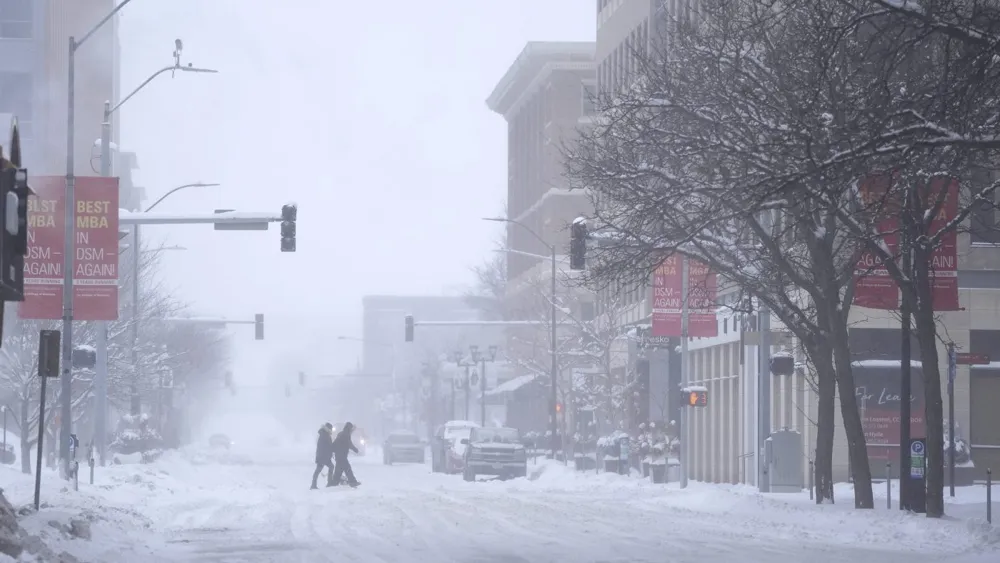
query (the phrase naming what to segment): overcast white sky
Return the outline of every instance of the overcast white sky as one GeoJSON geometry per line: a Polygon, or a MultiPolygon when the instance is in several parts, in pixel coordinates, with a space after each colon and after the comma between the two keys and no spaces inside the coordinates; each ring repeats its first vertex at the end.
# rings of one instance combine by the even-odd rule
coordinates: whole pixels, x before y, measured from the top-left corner
{"type": "Polygon", "coordinates": [[[593,40],[595,32],[593,0],[382,0],[376,1],[286,0],[279,2],[236,0],[136,0],[122,11],[122,90],[126,94],[155,70],[171,63],[174,38],[184,39],[184,61],[222,71],[218,76],[187,74],[157,80],[121,110],[122,148],[138,153],[140,180],[153,200],[172,187],[196,181],[222,183],[221,187],[176,193],[156,211],[207,213],[217,208],[278,212],[284,202],[299,204],[298,253],[280,254],[277,224],[266,232],[217,232],[206,226],[149,227],[143,233],[189,249],[165,254],[165,275],[198,314],[248,318],[259,312],[266,316],[266,342],[254,342],[251,328],[234,331],[237,380],[261,380],[277,359],[307,354],[309,368],[331,372],[353,368],[360,352],[356,345],[336,340],[336,335],[359,335],[363,294],[454,294],[470,283],[469,269],[491,251],[498,227],[479,218],[500,213],[506,196],[506,128],[503,118],[487,110],[484,100],[528,40],[593,40]]]}

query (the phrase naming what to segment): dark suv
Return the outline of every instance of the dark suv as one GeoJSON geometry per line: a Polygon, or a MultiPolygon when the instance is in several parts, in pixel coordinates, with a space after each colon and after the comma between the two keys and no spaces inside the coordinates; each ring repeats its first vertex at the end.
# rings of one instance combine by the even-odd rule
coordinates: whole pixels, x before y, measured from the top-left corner
{"type": "Polygon", "coordinates": [[[523,477],[527,475],[526,451],[518,431],[512,428],[472,428],[470,437],[461,441],[465,445],[463,478],[467,481],[474,481],[478,475],[490,475],[500,477],[501,479],[523,477]]]}

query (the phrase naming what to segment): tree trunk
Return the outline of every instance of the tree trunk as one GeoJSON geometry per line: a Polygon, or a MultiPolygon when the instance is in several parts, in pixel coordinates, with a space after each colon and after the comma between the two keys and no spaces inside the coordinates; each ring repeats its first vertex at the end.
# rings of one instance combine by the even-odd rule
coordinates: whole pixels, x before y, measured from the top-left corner
{"type": "Polygon", "coordinates": [[[847,323],[843,315],[837,315],[831,324],[832,331],[831,338],[837,373],[837,387],[840,395],[841,411],[847,438],[851,467],[854,483],[855,508],[874,509],[872,485],[872,477],[865,438],[857,402],[855,382],[853,378],[851,351],[849,345],[847,323]]]}
{"type": "Polygon", "coordinates": [[[27,401],[21,401],[20,439],[21,447],[21,463],[22,473],[27,474],[31,474],[31,449],[32,443],[30,437],[30,428],[27,419],[27,401]]]}
{"type": "Polygon", "coordinates": [[[913,267],[915,276],[916,307],[914,313],[914,323],[920,348],[925,400],[926,452],[926,517],[939,518],[944,515],[944,436],[943,405],[941,387],[941,377],[937,347],[936,322],[932,297],[932,281],[930,277],[931,250],[918,246],[914,251],[913,267]]]}
{"type": "Polygon", "coordinates": [[[814,476],[815,499],[817,504],[834,504],[833,473],[833,458],[835,419],[836,385],[836,373],[833,362],[833,353],[831,347],[825,343],[810,347],[814,349],[810,355],[817,373],[818,400],[817,435],[813,469],[814,476]]]}
{"type": "Polygon", "coordinates": [[[31,458],[32,444],[26,440],[22,440],[20,445],[21,471],[25,474],[31,474],[31,458]]]}

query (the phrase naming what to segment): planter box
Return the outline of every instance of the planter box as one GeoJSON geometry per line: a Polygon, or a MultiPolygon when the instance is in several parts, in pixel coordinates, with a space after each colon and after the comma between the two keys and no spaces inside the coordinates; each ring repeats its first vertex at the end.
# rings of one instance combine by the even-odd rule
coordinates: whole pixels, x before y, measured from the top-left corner
{"type": "Polygon", "coordinates": [[[614,459],[606,458],[604,461],[604,472],[618,473],[619,469],[619,459],[614,459]]]}
{"type": "Polygon", "coordinates": [[[663,484],[667,483],[667,465],[660,463],[662,464],[650,464],[650,473],[653,483],[659,484],[663,484]]]}

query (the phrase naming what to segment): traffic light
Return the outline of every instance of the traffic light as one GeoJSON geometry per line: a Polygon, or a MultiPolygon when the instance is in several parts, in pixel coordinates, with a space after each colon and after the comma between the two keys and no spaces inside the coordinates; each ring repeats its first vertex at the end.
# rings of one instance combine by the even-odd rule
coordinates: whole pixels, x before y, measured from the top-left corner
{"type": "Polygon", "coordinates": [[[570,255],[570,270],[581,270],[585,269],[585,263],[587,232],[586,219],[579,217],[573,221],[571,228],[570,255]]]}
{"type": "Polygon", "coordinates": [[[702,388],[683,388],[681,394],[682,406],[695,407],[707,407],[707,397],[708,393],[706,389],[702,388]]]}
{"type": "Polygon", "coordinates": [[[406,315],[404,319],[405,323],[405,342],[414,342],[414,325],[415,327],[414,319],[412,315],[406,315]]]}
{"type": "MultiPolygon", "coordinates": [[[[27,252],[27,225],[28,199],[31,191],[27,184],[27,170],[10,167],[0,169],[0,218],[3,222],[3,228],[0,232],[0,301],[23,301],[23,279],[24,257],[27,252]]],[[[2,161],[4,166],[9,161],[2,161]]]]}
{"type": "Polygon", "coordinates": [[[255,314],[255,318],[254,322],[255,328],[255,340],[264,340],[264,318],[263,314],[255,314]]]}
{"type": "Polygon", "coordinates": [[[280,227],[281,233],[281,252],[296,252],[296,231],[297,209],[296,204],[287,204],[282,207],[281,214],[282,219],[280,227]]]}
{"type": "Polygon", "coordinates": [[[74,369],[88,369],[93,370],[96,366],[96,351],[94,348],[87,346],[77,346],[72,350],[71,357],[71,364],[74,369]]]}
{"type": "Polygon", "coordinates": [[[557,413],[561,413],[563,408],[563,407],[561,402],[557,402],[555,406],[555,409],[557,413]]]}
{"type": "Polygon", "coordinates": [[[300,386],[305,386],[305,384],[306,376],[304,372],[299,372],[298,375],[298,381],[300,386]]]}

